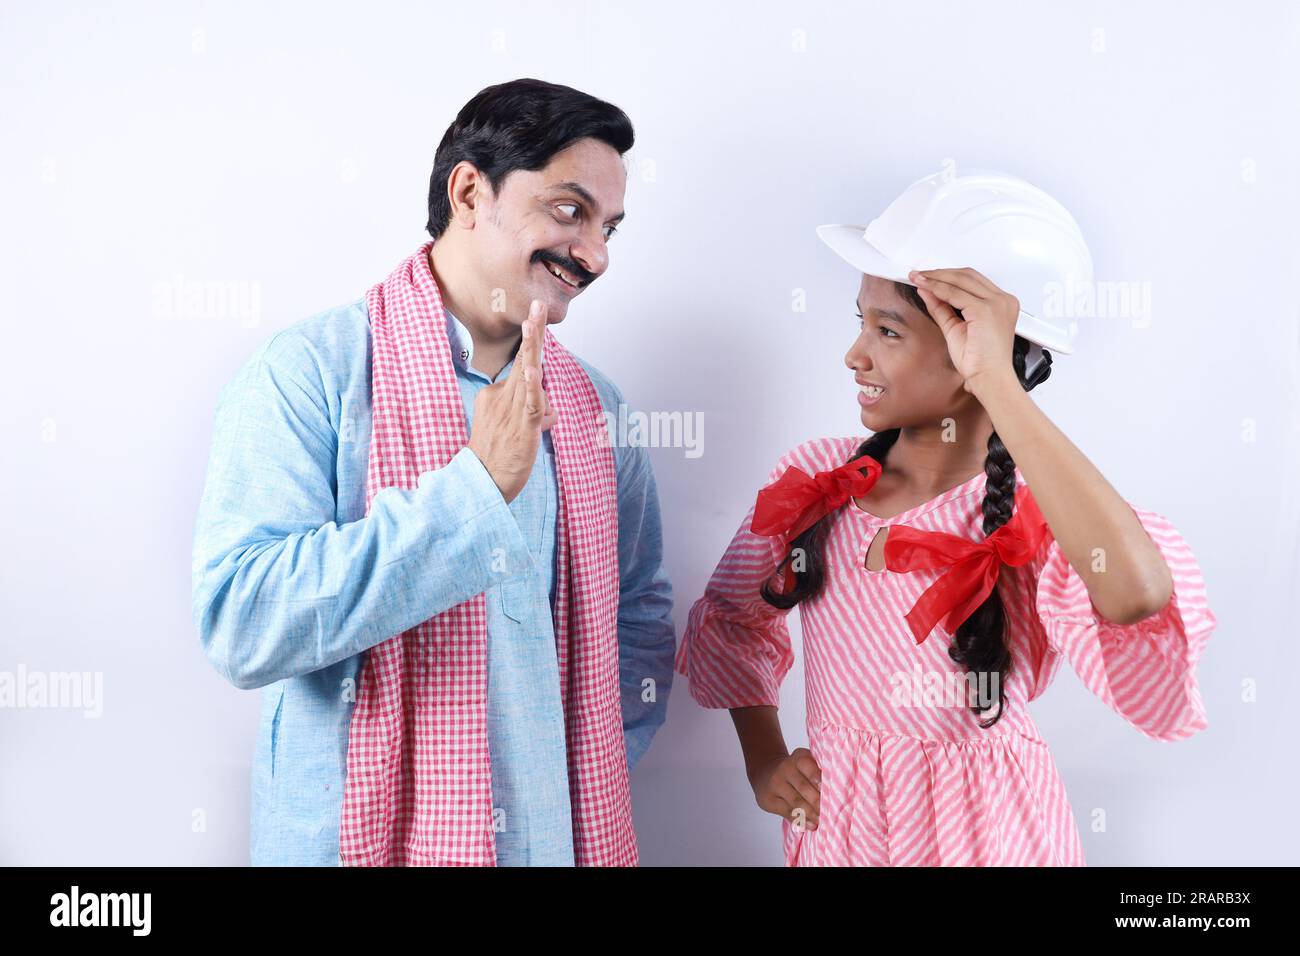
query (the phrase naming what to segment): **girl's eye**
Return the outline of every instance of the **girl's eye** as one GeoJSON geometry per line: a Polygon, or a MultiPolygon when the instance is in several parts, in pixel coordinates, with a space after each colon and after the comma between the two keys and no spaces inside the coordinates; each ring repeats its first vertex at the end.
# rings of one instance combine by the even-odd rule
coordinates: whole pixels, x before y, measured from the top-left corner
{"type": "MultiPolygon", "coordinates": [[[[879,327],[882,333],[889,333],[889,335],[884,337],[902,337],[883,325],[879,327]]],[[[859,320],[859,329],[862,330],[865,326],[865,320],[863,314],[859,313],[854,313],[859,320]]]]}

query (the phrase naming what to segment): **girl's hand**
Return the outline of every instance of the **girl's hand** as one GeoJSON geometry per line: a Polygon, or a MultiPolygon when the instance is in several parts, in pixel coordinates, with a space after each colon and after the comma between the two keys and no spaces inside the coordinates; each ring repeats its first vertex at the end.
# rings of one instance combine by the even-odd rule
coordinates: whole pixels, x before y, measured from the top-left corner
{"type": "Polygon", "coordinates": [[[1003,291],[973,268],[912,271],[908,276],[918,284],[918,292],[945,336],[953,365],[963,377],[965,390],[973,393],[977,382],[1001,377],[1013,372],[1012,360],[1015,331],[1020,305],[1016,297],[1003,291]]]}
{"type": "Polygon", "coordinates": [[[776,759],[757,768],[751,780],[759,808],[788,819],[799,829],[815,830],[818,824],[821,772],[815,760],[807,748],[798,748],[787,756],[776,759]]]}

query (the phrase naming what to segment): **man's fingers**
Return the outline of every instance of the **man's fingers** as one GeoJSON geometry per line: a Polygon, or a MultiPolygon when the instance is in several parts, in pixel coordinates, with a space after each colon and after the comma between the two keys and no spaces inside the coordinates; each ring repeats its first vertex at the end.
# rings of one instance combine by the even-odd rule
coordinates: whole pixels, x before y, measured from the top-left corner
{"type": "Polygon", "coordinates": [[[511,396],[517,397],[524,379],[524,368],[526,364],[524,360],[525,353],[531,332],[531,319],[526,319],[522,327],[522,337],[520,345],[517,350],[513,365],[507,380],[508,390],[511,396]]]}
{"type": "Polygon", "coordinates": [[[511,394],[515,401],[526,400],[526,384],[524,380],[524,369],[531,367],[541,370],[540,356],[545,327],[545,306],[538,300],[533,299],[528,316],[522,325],[522,339],[516,354],[509,378],[511,394]]]}
{"type": "Polygon", "coordinates": [[[542,390],[540,369],[529,366],[525,366],[525,391],[524,408],[526,417],[531,424],[539,424],[546,409],[546,399],[542,390]]]}
{"type": "Polygon", "coordinates": [[[525,322],[525,328],[531,323],[533,327],[533,333],[525,338],[519,350],[519,359],[523,361],[530,366],[540,366],[542,331],[545,327],[545,320],[546,310],[544,304],[538,300],[532,300],[527,318],[525,322]]]}
{"type": "Polygon", "coordinates": [[[558,420],[558,413],[554,408],[549,401],[549,397],[543,387],[542,393],[544,405],[544,409],[540,427],[542,431],[549,430],[558,420]]]}
{"type": "Polygon", "coordinates": [[[521,360],[524,344],[528,340],[529,330],[529,325],[526,320],[522,329],[522,339],[509,374],[502,383],[505,391],[509,396],[512,403],[518,402],[518,398],[524,379],[524,364],[521,360]]]}

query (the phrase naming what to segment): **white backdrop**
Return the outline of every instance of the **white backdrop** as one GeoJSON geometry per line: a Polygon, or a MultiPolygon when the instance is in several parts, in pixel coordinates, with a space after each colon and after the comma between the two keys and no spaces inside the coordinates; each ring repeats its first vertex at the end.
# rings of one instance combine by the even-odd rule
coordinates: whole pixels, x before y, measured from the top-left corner
{"type": "MultiPolygon", "coordinates": [[[[1041,185],[1073,211],[1089,239],[1100,279],[1140,283],[1151,295],[1149,316],[1084,320],[1077,355],[1061,358],[1034,398],[1131,502],[1168,516],[1197,552],[1220,624],[1199,670],[1211,727],[1177,745],[1149,741],[1085,691],[1067,666],[1033,712],[1062,772],[1091,865],[1297,863],[1294,819],[1298,570],[1297,317],[1299,15],[1293,3],[1242,2],[1215,12],[1175,3],[965,4],[698,3],[266,4],[8,4],[0,18],[3,222],[0,281],[5,308],[0,405],[3,427],[0,671],[100,674],[99,717],[70,708],[0,708],[0,864],[241,864],[247,862],[248,790],[259,695],[228,686],[206,662],[190,619],[190,547],[218,389],[271,333],[314,312],[356,299],[422,241],[427,182],[436,143],[459,107],[482,86],[525,75],[570,84],[623,106],[636,126],[626,209],[609,274],[573,305],[559,337],[617,381],[635,408],[703,413],[704,455],[655,449],[678,630],[757,489],[780,453],[809,436],[864,434],[844,353],[858,329],[849,304],[858,278],[815,239],[819,222],[866,222],[909,182],[946,165],[1003,168],[1041,185]],[[1091,830],[1094,810],[1105,810],[1106,832],[1091,830]]],[[[779,821],[754,807],[727,712],[700,710],[678,679],[666,725],[633,778],[638,829],[645,864],[780,863],[779,821]]],[[[801,661],[784,685],[782,716],[790,746],[805,745],[801,661]]]]}

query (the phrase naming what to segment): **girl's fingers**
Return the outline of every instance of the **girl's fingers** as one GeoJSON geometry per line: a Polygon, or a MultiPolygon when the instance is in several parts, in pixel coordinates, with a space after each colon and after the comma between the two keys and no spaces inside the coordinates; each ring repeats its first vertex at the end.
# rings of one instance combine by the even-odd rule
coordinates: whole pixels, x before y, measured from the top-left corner
{"type": "Polygon", "coordinates": [[[980,296],[975,295],[962,288],[945,281],[922,278],[922,284],[917,288],[927,290],[933,295],[960,310],[968,309],[987,300],[980,296]]]}
{"type": "Polygon", "coordinates": [[[800,763],[813,763],[811,770],[817,772],[811,757],[804,757],[785,764],[779,773],[780,779],[779,793],[783,798],[796,805],[805,804],[815,813],[820,801],[819,784],[815,784],[808,774],[800,768],[800,763]]]}
{"type": "Polygon", "coordinates": [[[798,748],[796,752],[795,768],[820,792],[821,771],[815,759],[806,748],[798,748]]]}
{"type": "Polygon", "coordinates": [[[771,794],[776,804],[775,812],[794,822],[801,818],[814,829],[819,821],[819,812],[816,804],[811,804],[790,790],[782,788],[771,794]]]}
{"type": "Polygon", "coordinates": [[[919,294],[925,303],[928,311],[945,334],[955,325],[966,321],[952,307],[924,289],[918,289],[919,294]]]}
{"type": "Polygon", "coordinates": [[[818,786],[802,773],[795,773],[789,781],[790,784],[800,799],[812,808],[819,806],[820,794],[818,786]]]}
{"type": "Polygon", "coordinates": [[[782,779],[773,779],[769,794],[769,798],[774,805],[770,810],[795,823],[802,819],[811,829],[815,829],[819,821],[818,803],[809,801],[798,794],[789,781],[782,779]]]}
{"type": "Polygon", "coordinates": [[[961,269],[946,269],[920,270],[922,275],[938,281],[943,281],[983,298],[990,298],[1003,293],[991,280],[972,268],[961,269]]]}
{"type": "Polygon", "coordinates": [[[794,823],[802,822],[809,829],[816,829],[819,819],[816,807],[807,803],[806,801],[798,800],[793,803],[790,810],[785,816],[794,823]]]}
{"type": "Polygon", "coordinates": [[[806,806],[798,802],[778,798],[773,812],[787,820],[797,827],[805,824],[809,830],[815,830],[818,823],[817,814],[806,806]]]}

